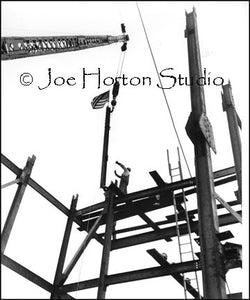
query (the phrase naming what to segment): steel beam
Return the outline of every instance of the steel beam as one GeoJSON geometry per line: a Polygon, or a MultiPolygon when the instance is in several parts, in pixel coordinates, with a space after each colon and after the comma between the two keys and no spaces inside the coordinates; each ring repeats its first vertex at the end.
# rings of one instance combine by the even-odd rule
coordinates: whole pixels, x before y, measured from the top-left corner
{"type": "MultiPolygon", "coordinates": [[[[191,178],[182,180],[167,184],[166,185],[165,187],[156,187],[128,194],[124,198],[120,199],[118,197],[118,202],[117,200],[116,204],[123,202],[125,202],[135,200],[152,196],[157,196],[155,195],[171,191],[175,191],[175,190],[187,188],[196,185],[196,181],[197,181],[195,177],[191,178]]],[[[218,178],[218,174],[224,176],[228,176],[224,174],[226,174],[230,175],[230,173],[232,174],[236,173],[234,168],[227,168],[227,170],[221,170],[222,172],[219,171],[214,173],[213,176],[214,179],[218,178]]]]}
{"type": "MultiPolygon", "coordinates": [[[[28,185],[30,186],[37,192],[47,200],[58,209],[66,215],[69,216],[69,209],[65,206],[52,195],[48,192],[41,186],[30,177],[28,181],[28,185]]],[[[9,169],[14,173],[19,176],[22,170],[16,166],[13,162],[8,159],[5,155],[1,154],[1,162],[9,169]]],[[[80,220],[77,218],[76,219],[75,217],[74,222],[80,225],[82,224],[80,220]]]]}
{"type": "MultiPolygon", "coordinates": [[[[166,216],[166,217],[168,221],[168,223],[172,223],[175,222],[175,215],[174,214],[170,215],[166,216]]],[[[189,216],[190,219],[193,215],[194,215],[198,213],[198,209],[193,209],[195,210],[190,210],[187,212],[189,216]]],[[[229,201],[227,204],[232,206],[240,204],[238,200],[232,200],[234,201],[229,201]]],[[[181,219],[185,218],[184,212],[182,212],[178,214],[178,220],[183,220],[181,219]]],[[[217,204],[217,210],[223,208],[225,208],[226,207],[222,204],[217,204]]]]}
{"type": "Polygon", "coordinates": [[[230,299],[244,299],[242,297],[242,293],[240,292],[238,293],[227,294],[227,298],[230,299]]]}
{"type": "Polygon", "coordinates": [[[230,212],[238,221],[239,222],[242,224],[242,218],[239,214],[238,216],[237,212],[225,201],[216,193],[215,194],[215,198],[230,212]]]}
{"type": "MultiPolygon", "coordinates": [[[[10,269],[38,286],[43,289],[51,293],[52,293],[54,289],[53,285],[38,275],[28,269],[15,261],[7,256],[3,254],[1,256],[1,262],[2,264],[10,269]]],[[[61,292],[60,297],[60,299],[74,299],[74,298],[64,292],[61,292]]]]}
{"type": "Polygon", "coordinates": [[[12,228],[22,200],[27,184],[29,180],[36,157],[33,154],[32,158],[29,157],[25,166],[20,176],[20,182],[18,183],[18,187],[16,192],[10,209],[4,226],[3,228],[1,240],[1,253],[4,253],[12,228]]]}
{"type": "MultiPolygon", "coordinates": [[[[158,277],[167,276],[177,274],[197,271],[201,270],[200,263],[198,259],[193,261],[189,261],[181,263],[175,263],[171,264],[167,267],[155,267],[126,272],[117,274],[107,275],[106,280],[106,284],[109,285],[117,284],[135,281],[139,280],[150,279],[158,277]]],[[[97,287],[99,279],[95,278],[96,279],[91,279],[79,282],[68,284],[61,287],[61,291],[65,293],[97,287]]]]}
{"type": "MultiPolygon", "coordinates": [[[[165,201],[161,202],[159,206],[156,207],[152,205],[156,198],[154,196],[153,198],[149,198],[136,201],[129,204],[123,203],[125,204],[120,205],[115,208],[115,216],[123,211],[127,210],[130,206],[133,212],[135,209],[135,205],[139,205],[140,203],[141,210],[142,208],[144,212],[155,210],[172,204],[169,200],[167,203],[165,201]]],[[[83,222],[82,226],[83,224],[84,226],[84,220],[86,220],[90,221],[96,217],[98,217],[102,210],[101,209],[95,211],[91,213],[86,214],[78,218],[80,218],[83,222]]],[[[214,185],[217,186],[231,182],[237,179],[235,175],[231,176],[224,179],[218,180],[214,182],[214,185]]],[[[191,189],[185,190],[185,196],[190,195],[196,193],[196,188],[191,189]]],[[[182,193],[178,193],[177,195],[176,193],[177,202],[178,204],[178,197],[182,198],[182,193]]],[[[128,213],[125,217],[122,213],[119,218],[121,218],[128,217],[133,215],[134,214],[129,215],[128,213]]]]}
{"type": "MultiPolygon", "coordinates": [[[[146,223],[156,231],[160,232],[160,227],[154,222],[142,211],[139,215],[146,223]]],[[[152,177],[158,186],[160,187],[165,185],[165,183],[161,177],[158,173],[157,171],[151,171],[153,172],[149,172],[149,173],[152,177]]],[[[171,238],[167,238],[165,239],[167,242],[171,241],[171,238]]],[[[172,201],[173,199],[173,195],[171,192],[171,197],[167,197],[170,198],[172,201]]],[[[157,201],[160,201],[160,196],[159,194],[159,200],[157,201]]]]}
{"type": "Polygon", "coordinates": [[[204,298],[209,299],[227,299],[224,277],[225,275],[222,266],[221,257],[222,251],[221,246],[216,236],[219,231],[219,227],[214,194],[214,187],[211,158],[210,153],[210,147],[216,152],[214,142],[212,128],[206,115],[206,110],[204,90],[203,85],[199,82],[203,75],[202,69],[198,35],[197,18],[195,9],[190,13],[186,13],[186,25],[185,36],[187,39],[189,65],[190,83],[191,101],[192,111],[186,127],[187,133],[194,145],[195,158],[196,180],[198,204],[199,224],[199,233],[201,240],[201,256],[203,284],[204,298]]]}
{"type": "MultiPolygon", "coordinates": [[[[140,211],[139,215],[147,224],[157,232],[159,232],[161,230],[159,226],[148,217],[145,213],[141,212],[140,211]]],[[[165,239],[167,242],[171,241],[171,238],[167,238],[165,239]]]]}
{"type": "MultiPolygon", "coordinates": [[[[152,227],[148,224],[142,224],[144,225],[139,225],[131,227],[120,229],[115,231],[115,234],[127,233],[127,232],[145,229],[152,227]]],[[[155,225],[159,226],[168,224],[176,222],[175,221],[175,215],[174,214],[166,216],[167,220],[154,222],[155,225]]],[[[197,214],[199,210],[195,209],[193,210],[188,211],[189,218],[191,218],[191,216],[197,214]]],[[[227,202],[230,206],[238,205],[240,203],[236,200],[227,202]]],[[[182,220],[185,216],[182,216],[182,212],[181,214],[178,214],[178,220],[182,220]]],[[[221,204],[217,204],[217,209],[225,208],[223,207],[225,206],[221,204]]],[[[100,233],[99,236],[104,236],[105,233],[100,233]]]]}
{"type": "Polygon", "coordinates": [[[22,170],[19,168],[5,156],[6,155],[1,154],[1,163],[2,163],[9,169],[18,176],[21,174],[22,170]]]}
{"type": "Polygon", "coordinates": [[[20,182],[20,178],[18,178],[5,184],[1,185],[1,189],[5,188],[12,185],[20,182]]]}
{"type": "Polygon", "coordinates": [[[157,171],[156,170],[154,171],[150,171],[149,173],[154,180],[158,186],[163,186],[167,183],[165,182],[164,181],[157,171]]]}
{"type": "MultiPolygon", "coordinates": [[[[199,265],[199,260],[190,261],[179,263],[172,264],[166,268],[167,267],[155,267],[126,272],[122,273],[114,274],[106,276],[106,284],[109,285],[117,284],[147,279],[170,275],[181,273],[192,272],[196,270],[200,270],[199,265]]],[[[60,289],[64,292],[72,292],[76,290],[80,290],[92,288],[97,287],[99,279],[98,278],[92,279],[80,282],[65,285],[60,289]]]]}
{"type": "Polygon", "coordinates": [[[55,289],[55,292],[51,294],[51,299],[56,299],[58,296],[56,292],[56,289],[60,282],[62,278],[63,267],[65,262],[66,255],[69,241],[72,227],[78,199],[78,195],[75,197],[73,196],[70,209],[70,214],[67,221],[66,225],[63,239],[60,252],[57,266],[53,285],[55,289]]]}
{"type": "MultiPolygon", "coordinates": [[[[231,182],[236,180],[236,176],[234,175],[232,176],[226,177],[226,178],[215,181],[214,182],[214,186],[217,186],[231,182]]],[[[193,194],[197,192],[196,188],[192,188],[192,189],[185,190],[185,194],[186,196],[189,195],[193,194]]],[[[179,194],[175,194],[178,196],[182,195],[181,194],[180,192],[179,194]]]]}
{"type": "Polygon", "coordinates": [[[100,273],[98,284],[97,300],[98,299],[105,299],[106,289],[107,285],[106,283],[106,279],[108,271],[109,262],[111,247],[111,243],[113,228],[114,223],[113,221],[114,215],[113,211],[114,207],[114,192],[110,189],[106,192],[107,208],[106,221],[106,225],[104,243],[102,257],[100,273]]]}
{"type": "MultiPolygon", "coordinates": [[[[151,242],[167,238],[171,238],[176,236],[176,226],[171,226],[173,227],[169,227],[162,229],[158,232],[153,231],[135,235],[123,238],[117,239],[116,240],[112,242],[112,250],[123,248],[131,246],[139,245],[144,243],[151,242]]],[[[219,224],[220,226],[224,226],[232,224],[239,222],[238,221],[235,217],[230,214],[226,214],[219,216],[219,224]]],[[[191,232],[197,232],[198,230],[198,221],[194,221],[190,224],[191,230],[191,232]]],[[[180,232],[181,234],[185,234],[187,233],[187,229],[184,223],[183,225],[180,225],[180,232]]],[[[236,213],[241,214],[241,210],[236,213]]]]}
{"type": "MultiPolygon", "coordinates": [[[[144,213],[149,211],[153,211],[153,210],[162,208],[170,205],[170,203],[169,198],[165,198],[166,202],[162,201],[158,207],[154,206],[156,199],[155,197],[150,197],[152,198],[149,198],[126,204],[119,205],[119,206],[115,208],[114,215],[114,221],[116,221],[124,219],[133,216],[137,215],[141,212],[143,211],[144,213]]],[[[80,231],[85,230],[88,224],[92,224],[95,220],[97,218],[93,218],[93,219],[82,221],[82,225],[79,229],[80,231]]],[[[104,219],[103,222],[104,224],[104,219]]]]}
{"type": "MultiPolygon", "coordinates": [[[[172,265],[167,261],[167,260],[163,258],[159,252],[155,249],[151,249],[146,251],[163,267],[165,267],[167,268],[172,265]]],[[[186,288],[189,293],[196,299],[200,299],[202,298],[197,290],[195,288],[194,289],[190,283],[186,282],[186,288]]],[[[173,278],[184,287],[184,281],[185,279],[183,275],[174,273],[173,275],[172,273],[173,278]]],[[[200,262],[197,262],[197,269],[196,271],[201,269],[200,262]]]]}
{"type": "MultiPolygon", "coordinates": [[[[151,196],[155,196],[159,194],[163,193],[180,189],[182,189],[196,185],[196,179],[197,178],[193,177],[191,178],[176,182],[167,184],[163,187],[155,187],[135,192],[131,193],[128,194],[121,198],[116,199],[115,203],[118,204],[124,203],[135,200],[146,198],[151,196]]],[[[77,217],[94,212],[96,210],[103,209],[105,206],[105,202],[101,202],[91,206],[81,209],[78,210],[76,214],[77,217]]],[[[213,175],[214,180],[217,179],[235,174],[235,169],[234,167],[230,167],[214,172],[213,175]]],[[[231,179],[234,180],[234,178],[231,179]]]]}
{"type": "Polygon", "coordinates": [[[76,264],[82,254],[86,248],[93,237],[97,230],[100,225],[101,221],[103,217],[103,214],[101,214],[94,224],[77,251],[74,256],[71,260],[68,265],[64,271],[62,275],[62,279],[60,283],[61,284],[65,282],[73,268],[76,264]]]}
{"type": "MultiPolygon", "coordinates": [[[[31,178],[30,179],[28,183],[32,188],[47,200],[53,205],[66,215],[68,216],[69,214],[69,209],[60,202],[52,195],[36,182],[31,178]]],[[[77,222],[75,223],[79,223],[81,222],[77,222]]]]}
{"type": "Polygon", "coordinates": [[[102,162],[101,175],[100,184],[100,188],[105,188],[106,186],[106,175],[107,171],[108,153],[109,134],[110,130],[110,119],[111,111],[109,106],[107,106],[106,109],[105,126],[104,130],[103,147],[102,162]]]}
{"type": "MultiPolygon", "coordinates": [[[[30,186],[36,191],[53,205],[67,216],[69,216],[70,212],[68,208],[65,206],[52,195],[48,192],[31,178],[29,178],[28,183],[29,187],[30,186]]],[[[1,162],[14,173],[19,176],[22,170],[20,169],[12,162],[5,156],[1,153],[1,162]]],[[[78,217],[75,216],[74,221],[74,222],[80,226],[82,226],[82,222],[80,221],[78,217]]],[[[99,243],[103,244],[102,238],[101,240],[95,233],[94,237],[99,243]]]]}
{"type": "MultiPolygon", "coordinates": [[[[120,219],[120,217],[123,218],[123,213],[131,209],[131,212],[136,211],[137,211],[137,208],[143,210],[144,212],[149,211],[167,206],[171,205],[169,200],[168,202],[166,198],[160,203],[159,202],[159,206],[155,207],[154,204],[156,200],[156,198],[154,197],[150,197],[150,198],[139,200],[135,202],[131,202],[127,204],[123,203],[118,206],[116,206],[114,212],[116,217],[120,219]]],[[[86,224],[86,221],[93,221],[93,218],[97,217],[99,214],[100,210],[97,210],[92,213],[83,215],[84,216],[79,217],[83,223],[82,225],[86,224]]],[[[133,213],[137,215],[137,212],[133,213]]],[[[133,215],[132,213],[131,216],[133,215]]]]}
{"type": "Polygon", "coordinates": [[[42,288],[51,293],[52,291],[53,293],[53,288],[52,284],[51,284],[42,278],[31,271],[24,267],[7,256],[3,254],[2,253],[1,259],[1,263],[13,271],[42,288]]]}
{"type": "MultiPolygon", "coordinates": [[[[114,216],[114,220],[116,221],[130,217],[136,215],[141,211],[146,212],[152,211],[166,207],[172,205],[172,198],[165,196],[161,199],[158,206],[154,205],[155,201],[156,201],[156,197],[151,197],[138,200],[134,202],[129,202],[128,204],[124,203],[120,205],[115,208],[114,216]]],[[[86,230],[87,226],[91,225],[95,222],[96,218],[95,217],[99,215],[100,211],[101,210],[91,213],[89,216],[89,219],[85,219],[85,221],[82,221],[82,226],[78,229],[81,231],[86,230]]],[[[219,180],[215,181],[215,186],[223,184],[236,180],[236,175],[219,180]]],[[[190,195],[196,192],[196,188],[185,190],[185,196],[190,195]]],[[[177,204],[179,196],[181,200],[182,193],[178,193],[180,194],[176,194],[177,200],[177,204]]],[[[87,217],[88,215],[84,215],[83,218],[87,217]]]]}
{"type": "Polygon", "coordinates": [[[76,299],[74,298],[68,294],[60,294],[60,296],[56,299],[76,299]]]}
{"type": "MultiPolygon", "coordinates": [[[[51,203],[55,206],[61,211],[68,216],[69,214],[69,210],[62,204],[53,196],[49,193],[31,178],[29,178],[28,185],[30,186],[51,203]]],[[[2,153],[1,156],[1,162],[14,173],[17,175],[20,175],[20,169],[12,162],[5,156],[2,153]]]]}
{"type": "Polygon", "coordinates": [[[224,111],[226,111],[228,122],[230,136],[233,154],[235,164],[237,180],[238,182],[239,196],[239,200],[241,203],[242,199],[242,176],[241,161],[242,163],[241,156],[241,141],[239,129],[239,121],[238,123],[239,118],[235,109],[235,106],[233,97],[232,92],[231,84],[230,82],[227,84],[222,86],[223,91],[222,95],[221,93],[223,104],[222,102],[223,110],[224,111]]]}

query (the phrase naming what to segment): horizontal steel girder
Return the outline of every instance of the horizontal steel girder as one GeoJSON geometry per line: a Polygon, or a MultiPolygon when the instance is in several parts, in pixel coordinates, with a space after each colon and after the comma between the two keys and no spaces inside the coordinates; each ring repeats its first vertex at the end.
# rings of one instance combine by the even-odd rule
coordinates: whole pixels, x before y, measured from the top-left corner
{"type": "MultiPolygon", "coordinates": [[[[118,197],[118,199],[116,199],[115,204],[127,203],[131,201],[146,198],[160,194],[163,194],[168,192],[195,186],[196,182],[196,181],[195,177],[191,178],[176,182],[167,184],[165,186],[159,187],[155,187],[135,192],[126,195],[126,196],[122,197],[118,197]]],[[[81,209],[77,211],[76,216],[83,216],[84,214],[88,214],[95,211],[95,210],[99,210],[105,207],[105,201],[98,203],[88,207],[81,209]]],[[[235,169],[234,167],[231,167],[217,171],[213,173],[214,177],[214,181],[215,180],[222,177],[233,175],[235,175],[235,169]]]]}
{"type": "MultiPolygon", "coordinates": [[[[166,268],[164,267],[157,267],[149,268],[133,271],[122,273],[107,275],[106,279],[105,281],[107,285],[111,285],[139,280],[148,279],[162,276],[171,275],[179,273],[191,272],[196,270],[200,270],[199,260],[195,261],[191,261],[180,263],[172,264],[166,268]]],[[[98,286],[98,278],[92,279],[80,282],[64,285],[61,289],[61,291],[66,292],[72,292],[76,290],[81,290],[96,287],[98,286]]]]}
{"type": "MultiPolygon", "coordinates": [[[[144,198],[133,202],[131,201],[127,203],[123,203],[114,207],[114,220],[116,221],[137,215],[141,211],[145,212],[154,211],[154,210],[173,205],[173,200],[168,191],[167,193],[162,196],[157,206],[155,205],[156,199],[155,197],[144,198]]],[[[79,229],[80,231],[85,230],[88,226],[94,222],[101,212],[101,210],[82,216],[87,218],[82,221],[82,225],[79,229]]],[[[235,175],[218,180],[214,182],[215,186],[223,184],[236,180],[236,176],[235,175]]],[[[196,188],[192,188],[185,191],[185,195],[190,195],[196,192],[196,188]]],[[[182,195],[182,193],[176,195],[176,200],[179,204],[183,202],[182,197],[177,197],[182,195]]],[[[81,219],[82,217],[79,217],[81,219]]]]}
{"type": "MultiPolygon", "coordinates": [[[[141,234],[131,236],[114,240],[112,244],[112,250],[123,248],[127,247],[141,244],[167,238],[171,238],[176,236],[176,226],[172,226],[161,230],[156,232],[154,231],[149,232],[141,234]]],[[[219,226],[224,226],[236,223],[239,221],[232,215],[230,214],[225,214],[220,216],[219,217],[219,226]]],[[[193,221],[190,225],[191,232],[198,232],[198,221],[193,221]]],[[[182,224],[179,228],[180,230],[180,234],[184,234],[187,233],[187,228],[186,224],[182,224]]],[[[241,215],[241,211],[236,212],[241,215]]]]}
{"type": "MultiPolygon", "coordinates": [[[[146,251],[162,266],[167,268],[172,265],[164,258],[162,256],[156,249],[151,249],[146,251]]],[[[196,299],[198,299],[202,298],[197,290],[188,282],[186,282],[185,287],[188,292],[196,299]]],[[[174,279],[184,287],[184,282],[185,278],[182,274],[175,273],[172,275],[174,279]]],[[[200,262],[197,262],[197,267],[196,271],[201,267],[200,262]]]]}
{"type": "MultiPolygon", "coordinates": [[[[131,231],[139,230],[144,229],[152,227],[151,226],[147,224],[142,224],[144,225],[138,225],[136,226],[119,229],[114,231],[113,233],[117,235],[117,234],[130,232],[131,231]]],[[[166,216],[167,220],[155,222],[154,223],[158,226],[164,225],[175,222],[175,214],[170,215],[166,216]]],[[[191,216],[193,216],[199,212],[197,211],[199,210],[196,209],[188,211],[189,218],[191,218],[191,216]]],[[[239,201],[235,200],[234,201],[230,201],[227,203],[231,206],[237,205],[240,204],[239,201]]],[[[178,214],[178,220],[183,220],[185,219],[185,215],[178,214]]],[[[220,209],[225,207],[221,204],[217,204],[217,209],[220,209]]],[[[99,236],[103,236],[104,234],[105,233],[100,233],[99,236]]]]}

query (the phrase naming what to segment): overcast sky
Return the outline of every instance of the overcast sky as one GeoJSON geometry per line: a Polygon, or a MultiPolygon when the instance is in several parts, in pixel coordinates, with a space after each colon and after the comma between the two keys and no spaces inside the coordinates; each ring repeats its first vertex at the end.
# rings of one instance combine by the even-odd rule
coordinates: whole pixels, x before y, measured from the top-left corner
{"type": "MultiPolygon", "coordinates": [[[[22,169],[31,154],[37,157],[31,177],[69,208],[72,196],[79,193],[78,209],[103,201],[105,197],[99,187],[105,114],[105,109],[93,110],[90,104],[94,96],[111,89],[102,82],[107,77],[115,77],[117,72],[121,43],[74,52],[6,61],[2,61],[2,153],[22,169]],[[42,90],[38,89],[47,85],[49,67],[53,77],[76,77],[76,86],[57,86],[53,84],[42,90]],[[87,78],[85,89],[82,84],[82,74],[84,67],[87,73],[101,71],[101,85],[98,89],[97,76],[87,78]],[[21,86],[20,75],[25,72],[31,73],[34,79],[32,86],[21,86]]],[[[121,85],[116,107],[111,119],[111,124],[107,183],[115,179],[114,172],[117,168],[115,161],[120,161],[132,169],[128,191],[132,192],[156,186],[148,171],[157,170],[164,180],[169,182],[166,150],[169,149],[173,166],[177,163],[176,148],[178,144],[162,92],[157,86],[158,80],[139,16],[135,2],[90,2],[86,1],[40,2],[2,1],[2,36],[77,35],[121,35],[120,24],[124,22],[130,39],[124,62],[123,73],[129,80],[134,77],[151,77],[151,84],[121,85]]],[[[187,41],[184,36],[185,22],[185,11],[190,12],[194,5],[197,12],[202,64],[210,78],[222,77],[226,83],[230,79],[237,111],[243,123],[242,141],[243,151],[243,174],[248,173],[248,112],[248,3],[243,1],[187,2],[138,2],[159,71],[172,67],[171,75],[188,77],[187,41]]],[[[66,221],[66,217],[28,186],[6,250],[7,255],[50,282],[53,280],[60,247],[66,221]]],[[[234,165],[226,116],[221,104],[221,87],[211,84],[205,87],[205,96],[208,116],[213,128],[217,152],[211,154],[214,171],[234,165]]],[[[171,262],[179,262],[177,240],[170,243],[163,241],[117,250],[111,253],[109,274],[156,266],[156,262],[146,253],[146,249],[155,248],[160,252],[167,252],[171,262]]],[[[108,287],[106,297],[169,298],[183,296],[183,289],[170,276],[156,279],[108,287]]],[[[176,86],[165,91],[193,177],[195,175],[193,146],[184,129],[191,109],[189,86],[176,86]]],[[[2,271],[2,298],[48,298],[49,294],[3,266],[2,271]]],[[[96,242],[92,241],[67,282],[94,278],[98,277],[102,248],[96,242]]],[[[240,268],[228,272],[228,283],[231,292],[239,292],[246,288],[240,268]]],[[[2,216],[4,222],[17,186],[11,186],[2,191],[2,216]]],[[[74,225],[67,258],[68,262],[85,236],[84,232],[80,233],[74,225]]],[[[237,186],[235,182],[216,190],[227,201],[233,200],[237,186]]],[[[238,224],[228,228],[237,236],[229,242],[242,243],[242,229],[238,224]]],[[[167,214],[173,214],[173,208],[148,215],[155,221],[163,220],[167,214]]],[[[71,294],[77,298],[96,297],[96,288],[71,294]]],[[[13,180],[16,176],[4,167],[2,167],[3,183],[13,180]]],[[[117,227],[128,226],[142,222],[134,218],[118,223],[117,227]]],[[[185,178],[190,177],[182,156],[182,165],[185,178]]],[[[190,197],[190,208],[196,206],[195,197],[190,197]]],[[[171,84],[163,79],[163,85],[171,84]]],[[[248,178],[244,176],[245,187],[248,178]]]]}

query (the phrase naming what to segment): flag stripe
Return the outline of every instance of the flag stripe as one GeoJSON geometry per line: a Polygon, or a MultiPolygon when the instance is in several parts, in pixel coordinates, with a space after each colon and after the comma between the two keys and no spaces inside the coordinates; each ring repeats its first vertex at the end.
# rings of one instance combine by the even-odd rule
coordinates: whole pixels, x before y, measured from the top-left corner
{"type": "Polygon", "coordinates": [[[102,108],[104,107],[105,103],[109,101],[109,91],[108,91],[106,92],[105,92],[99,95],[94,98],[93,99],[91,103],[93,109],[97,109],[102,108]]]}

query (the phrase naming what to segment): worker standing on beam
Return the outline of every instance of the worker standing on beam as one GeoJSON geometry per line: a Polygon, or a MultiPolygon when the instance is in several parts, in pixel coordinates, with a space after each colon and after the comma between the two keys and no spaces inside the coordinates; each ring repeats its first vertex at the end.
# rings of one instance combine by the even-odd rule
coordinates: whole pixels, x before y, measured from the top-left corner
{"type": "Polygon", "coordinates": [[[116,176],[119,178],[120,178],[120,183],[119,187],[121,191],[125,194],[127,194],[127,187],[129,183],[129,178],[131,170],[131,169],[126,167],[121,163],[117,161],[116,160],[116,164],[117,164],[125,171],[121,174],[123,175],[118,175],[116,171],[114,171],[116,176]]]}

